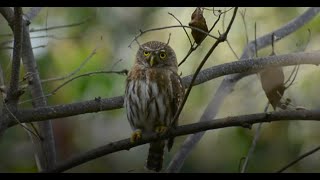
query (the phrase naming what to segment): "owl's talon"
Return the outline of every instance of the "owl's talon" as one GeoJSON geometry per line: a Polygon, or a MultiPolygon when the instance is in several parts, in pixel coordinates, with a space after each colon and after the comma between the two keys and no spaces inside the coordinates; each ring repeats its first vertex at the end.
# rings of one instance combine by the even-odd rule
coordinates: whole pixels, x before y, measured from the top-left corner
{"type": "Polygon", "coordinates": [[[163,134],[161,133],[163,133],[167,132],[168,128],[167,126],[158,126],[155,128],[155,132],[163,134]]]}
{"type": "Polygon", "coordinates": [[[141,139],[142,135],[142,132],[139,128],[138,130],[134,131],[131,136],[130,141],[132,143],[134,143],[140,139],[141,139]]]}

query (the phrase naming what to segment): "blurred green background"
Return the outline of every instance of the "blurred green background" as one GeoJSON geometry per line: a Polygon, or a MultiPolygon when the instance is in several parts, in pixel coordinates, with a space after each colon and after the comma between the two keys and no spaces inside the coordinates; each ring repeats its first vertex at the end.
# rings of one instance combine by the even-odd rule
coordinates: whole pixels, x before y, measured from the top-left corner
{"type": "MultiPolygon", "coordinates": [[[[90,54],[97,47],[97,52],[90,60],[76,75],[88,72],[102,70],[117,70],[128,69],[132,66],[138,46],[135,42],[130,49],[128,46],[139,30],[179,24],[168,12],[172,13],[186,26],[195,8],[176,7],[172,8],[131,7],[111,8],[64,8],[43,8],[40,13],[32,22],[29,28],[34,29],[70,24],[84,21],[86,22],[78,26],[31,33],[33,47],[44,46],[33,50],[42,79],[64,76],[78,67],[90,54]]],[[[53,120],[58,161],[63,161],[71,156],[111,142],[130,137],[132,131],[127,121],[124,109],[87,114],[53,120]]],[[[274,172],[303,153],[319,145],[319,122],[293,121],[291,122],[276,122],[263,124],[260,138],[248,168],[248,172],[274,172]]],[[[257,125],[253,125],[252,130],[240,128],[226,128],[207,132],[186,160],[181,172],[238,172],[239,161],[247,153],[257,125]]],[[[55,95],[48,97],[48,105],[67,104],[101,97],[105,98],[123,95],[126,76],[115,74],[100,74],[74,80],[59,90],[55,95]]],[[[27,134],[19,125],[7,130],[0,142],[0,172],[37,172],[31,143],[27,134]]],[[[241,80],[235,87],[233,93],[226,98],[216,118],[262,112],[267,101],[257,75],[252,75],[241,80]]],[[[66,172],[145,172],[143,167],[147,156],[148,144],[128,150],[117,152],[91,161],[71,169],[66,172]]],[[[254,24],[257,23],[257,36],[259,37],[276,29],[304,12],[308,8],[255,8],[251,7],[238,9],[246,12],[245,18],[249,40],[254,40],[254,24]]],[[[295,82],[285,93],[284,97],[291,99],[293,104],[311,109],[320,108],[319,94],[320,88],[315,82],[320,82],[320,72],[317,66],[302,65],[295,82]]],[[[320,39],[320,17],[318,16],[299,30],[275,44],[276,55],[300,51],[308,44],[306,51],[318,50],[320,39]],[[308,28],[311,32],[311,37],[308,42],[308,28]]],[[[197,122],[215,92],[223,77],[222,77],[194,87],[180,117],[180,124],[187,124],[197,122]]],[[[188,39],[182,28],[174,28],[144,34],[139,40],[140,43],[155,40],[166,42],[171,32],[170,45],[175,49],[179,63],[183,59],[190,46],[188,39]]],[[[7,83],[10,76],[10,62],[13,50],[4,48],[13,45],[6,42],[12,39],[11,32],[4,18],[0,15],[0,61],[7,83]]],[[[192,74],[215,40],[208,37],[179,69],[183,76],[192,74]]],[[[240,56],[246,44],[245,30],[242,18],[238,13],[228,38],[235,52],[240,56]]],[[[226,43],[222,43],[211,55],[204,68],[237,60],[226,43]]],[[[285,172],[320,172],[320,153],[315,153],[285,172]]],[[[171,152],[165,154],[164,167],[166,167],[187,136],[177,137],[171,152]]],[[[43,83],[45,95],[49,93],[66,80],[43,83]]],[[[205,11],[204,15],[210,28],[217,18],[211,11],[205,11]]],[[[260,57],[271,54],[271,48],[267,47],[258,52],[260,57]]],[[[222,32],[221,20],[211,34],[218,36],[218,30],[222,32]]],[[[286,79],[290,74],[293,67],[284,67],[286,79]]],[[[224,19],[227,26],[233,11],[229,11],[224,19]]],[[[26,93],[21,97],[21,101],[30,100],[30,94],[26,93]]],[[[32,107],[30,102],[20,104],[20,108],[28,108],[32,107]]],[[[26,72],[22,68],[21,77],[26,72]]],[[[26,13],[30,8],[23,8],[26,13]]]]}

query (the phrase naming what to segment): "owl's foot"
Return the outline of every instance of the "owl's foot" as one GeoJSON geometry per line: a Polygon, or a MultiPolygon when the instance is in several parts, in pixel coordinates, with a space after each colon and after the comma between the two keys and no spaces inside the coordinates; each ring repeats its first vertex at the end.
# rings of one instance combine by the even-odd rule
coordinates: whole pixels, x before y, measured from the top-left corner
{"type": "Polygon", "coordinates": [[[155,132],[162,134],[166,132],[167,132],[168,128],[167,126],[158,126],[155,128],[155,132]]]}
{"type": "Polygon", "coordinates": [[[138,129],[134,131],[131,136],[130,141],[132,143],[134,143],[140,139],[141,139],[142,135],[142,131],[139,129],[138,129]]]}

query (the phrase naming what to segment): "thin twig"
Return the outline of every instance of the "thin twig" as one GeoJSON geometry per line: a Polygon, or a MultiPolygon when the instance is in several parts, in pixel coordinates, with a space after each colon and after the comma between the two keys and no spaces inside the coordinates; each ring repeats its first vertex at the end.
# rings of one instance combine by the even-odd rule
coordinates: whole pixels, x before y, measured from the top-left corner
{"type": "Polygon", "coordinates": [[[249,43],[249,39],[247,27],[245,16],[246,14],[246,9],[245,7],[243,11],[239,11],[242,18],[242,19],[244,26],[245,31],[246,43],[247,45],[249,43]]]}
{"type": "Polygon", "coordinates": [[[83,77],[88,76],[99,74],[112,74],[110,73],[119,74],[127,74],[127,70],[123,70],[119,71],[96,71],[82,74],[74,77],[68,80],[61,84],[48,94],[47,94],[43,96],[36,97],[31,99],[20,102],[18,103],[21,104],[33,101],[33,100],[42,98],[46,98],[48,97],[56,94],[58,90],[59,90],[64,86],[76,79],[83,77]]]}
{"type": "Polygon", "coordinates": [[[33,32],[46,31],[58,29],[67,28],[78,26],[84,24],[92,19],[92,17],[87,17],[89,18],[86,18],[82,21],[74,23],[63,25],[61,25],[49,27],[37,29],[30,29],[30,32],[33,32]]]}
{"type": "MultiPolygon", "coordinates": [[[[289,83],[288,87],[287,85],[286,88],[286,89],[290,87],[293,83],[295,80],[298,73],[298,71],[300,67],[300,65],[296,65],[298,66],[295,66],[288,78],[284,83],[285,84],[289,83]],[[292,77],[294,77],[293,79],[290,83],[290,81],[292,77]],[[294,73],[294,76],[293,75],[294,73]]],[[[311,32],[309,28],[308,31],[308,37],[306,45],[299,51],[303,51],[301,52],[305,51],[311,39],[311,32]]]]}
{"type": "Polygon", "coordinates": [[[78,39],[82,37],[81,36],[77,36],[67,37],[58,37],[54,35],[42,35],[40,36],[36,36],[30,37],[31,39],[44,38],[49,38],[57,40],[74,39],[78,39]]]}
{"type": "MultiPolygon", "coordinates": [[[[3,50],[14,49],[14,47],[6,46],[5,47],[1,47],[0,50],[3,50]]],[[[48,46],[46,45],[41,45],[37,46],[31,48],[33,49],[44,48],[48,46]]]]}
{"type": "MultiPolygon", "coordinates": [[[[30,31],[30,33],[35,32],[44,31],[48,31],[57,29],[68,28],[78,26],[84,24],[92,19],[92,17],[89,17],[84,20],[79,22],[69,24],[54,26],[42,28],[36,29],[30,29],[29,33],[30,31]]],[[[0,38],[2,36],[12,36],[12,34],[0,34],[0,38]]]]}
{"type": "Polygon", "coordinates": [[[41,80],[41,83],[45,83],[54,81],[61,80],[68,78],[72,76],[81,70],[81,68],[83,68],[88,61],[96,54],[97,48],[95,48],[89,55],[80,65],[80,66],[70,73],[64,76],[54,78],[44,79],[46,80],[41,80]]]}
{"type": "Polygon", "coordinates": [[[320,110],[307,110],[295,111],[288,111],[283,111],[268,113],[262,113],[230,117],[212,120],[204,122],[200,122],[186,125],[179,126],[174,129],[170,129],[167,133],[160,135],[156,133],[149,135],[145,135],[137,141],[133,143],[130,142],[130,139],[124,139],[119,141],[113,142],[108,144],[74,156],[67,160],[58,164],[58,165],[51,169],[47,171],[41,171],[46,173],[61,172],[68,170],[79,165],[100,157],[116,152],[123,150],[129,150],[134,147],[148,143],[152,141],[190,134],[192,134],[203,131],[223,128],[230,127],[242,127],[247,128],[256,123],[267,122],[279,121],[296,120],[312,120],[319,121],[320,117],[320,110]]]}
{"type": "MultiPolygon", "coordinates": [[[[300,67],[300,65],[297,65],[297,67],[295,71],[293,72],[295,72],[292,80],[285,88],[286,89],[287,89],[292,85],[296,78],[300,67]]],[[[287,80],[286,82],[283,84],[287,84],[287,80]]]]}
{"type": "Polygon", "coordinates": [[[7,106],[5,102],[3,102],[3,104],[5,108],[13,118],[16,122],[18,125],[19,125],[25,130],[30,133],[40,141],[41,139],[39,134],[34,128],[35,132],[34,132],[26,126],[20,122],[18,118],[13,114],[7,106]]]}
{"type": "Polygon", "coordinates": [[[168,39],[166,45],[166,47],[169,43],[171,38],[171,33],[169,33],[168,39]]]}
{"type": "Polygon", "coordinates": [[[276,171],[275,173],[281,173],[291,167],[295,164],[299,162],[299,161],[320,150],[320,146],[317,147],[303,154],[296,159],[291,162],[290,163],[286,165],[282,168],[281,169],[276,171]]]}
{"type": "Polygon", "coordinates": [[[311,31],[312,30],[308,29],[308,36],[306,45],[303,47],[302,51],[305,51],[307,48],[311,40],[311,31]]]}
{"type": "Polygon", "coordinates": [[[129,45],[128,47],[132,47],[131,46],[134,41],[137,41],[138,38],[144,34],[149,32],[161,30],[173,28],[182,28],[180,27],[192,29],[203,33],[215,39],[219,39],[218,38],[199,28],[194,27],[190,26],[182,25],[173,25],[171,26],[166,26],[158,28],[154,28],[145,30],[140,30],[142,29],[138,30],[141,32],[137,35],[136,35],[129,45]]]}
{"type": "MultiPolygon", "coordinates": [[[[184,26],[183,29],[186,35],[187,36],[190,43],[191,47],[193,46],[191,39],[184,26]]],[[[168,14],[172,16],[173,18],[177,20],[180,25],[183,25],[179,19],[175,17],[172,13],[168,12],[168,14]]]]}
{"type": "Polygon", "coordinates": [[[294,66],[294,67],[290,74],[288,78],[284,83],[285,84],[286,84],[290,81],[293,76],[294,72],[295,73],[297,66],[294,66]]]}
{"type": "Polygon", "coordinates": [[[117,60],[115,63],[114,62],[110,69],[110,71],[114,71],[113,70],[116,66],[117,65],[124,60],[122,59],[117,60]]]}
{"type": "Polygon", "coordinates": [[[213,13],[215,16],[219,16],[221,14],[226,13],[234,8],[235,7],[232,7],[227,10],[221,11],[220,9],[218,10],[214,10],[214,6],[212,9],[212,10],[208,8],[203,7],[202,9],[210,11],[213,11],[213,13]],[[220,13],[218,15],[214,13],[216,12],[220,13]]]}
{"type": "MultiPolygon", "coordinates": [[[[228,38],[227,40],[226,38],[226,42],[229,48],[232,52],[236,59],[239,60],[239,57],[234,50],[229,42],[228,38]]],[[[222,25],[222,29],[224,33],[225,31],[225,26],[224,28],[225,18],[226,14],[223,14],[222,25]]]]}
{"type": "MultiPolygon", "coordinates": [[[[244,163],[241,170],[241,173],[245,173],[250,157],[253,155],[256,145],[260,136],[261,131],[262,123],[259,123],[257,128],[253,139],[251,145],[247,154],[245,158],[244,163]]],[[[264,113],[268,113],[267,112],[269,106],[269,103],[268,102],[264,110],[264,113]]]]}
{"type": "Polygon", "coordinates": [[[70,79],[63,83],[53,90],[50,94],[54,94],[60,89],[67,84],[71,82],[76,79],[86,76],[89,76],[99,74],[126,74],[127,72],[127,70],[122,70],[120,71],[96,71],[82,74],[74,77],[70,79]]]}
{"type": "Polygon", "coordinates": [[[31,48],[34,49],[45,48],[49,45],[47,44],[45,45],[41,45],[33,47],[31,48]]]}
{"type": "Polygon", "coordinates": [[[198,75],[202,68],[205,63],[215,49],[220,43],[225,41],[233,23],[237,12],[237,6],[234,10],[234,12],[229,24],[226,31],[222,34],[220,35],[218,39],[213,45],[208,52],[199,65],[195,72],[193,76],[190,84],[180,105],[174,117],[172,122],[176,122],[176,121],[180,115],[181,112],[187,100],[193,86],[193,84],[198,75]]]}
{"type": "MultiPolygon", "coordinates": [[[[291,73],[289,77],[284,83],[286,85],[288,83],[290,84],[284,88],[287,89],[292,85],[296,78],[300,67],[300,65],[296,65],[298,66],[295,66],[291,73]],[[293,76],[293,79],[290,83],[290,81],[293,76]]],[[[302,52],[306,50],[307,46],[308,46],[311,39],[311,32],[309,28],[308,31],[308,37],[306,45],[301,49],[302,52]]]]}
{"type": "MultiPolygon", "coordinates": [[[[198,44],[194,47],[193,47],[195,43],[193,43],[189,50],[187,54],[181,61],[178,65],[179,66],[183,64],[192,53],[192,52],[196,50],[200,45],[198,44]]],[[[219,21],[222,14],[221,12],[218,17],[212,26],[209,30],[208,33],[212,33],[211,32],[216,25],[219,21]]]]}
{"type": "MultiPolygon", "coordinates": [[[[255,57],[259,57],[258,54],[257,38],[257,24],[255,21],[254,26],[254,47],[255,57]]],[[[271,44],[273,45],[273,39],[275,38],[272,38],[271,44]]],[[[274,37],[274,33],[273,32],[272,37],[274,37]]]]}

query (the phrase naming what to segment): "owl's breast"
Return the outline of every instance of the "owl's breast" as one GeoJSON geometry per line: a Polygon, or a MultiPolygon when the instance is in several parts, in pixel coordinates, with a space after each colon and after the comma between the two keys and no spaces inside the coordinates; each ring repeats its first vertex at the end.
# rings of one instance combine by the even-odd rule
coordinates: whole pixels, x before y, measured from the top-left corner
{"type": "Polygon", "coordinates": [[[144,131],[153,131],[156,126],[164,125],[168,126],[172,119],[172,115],[170,107],[170,103],[172,96],[172,88],[170,84],[166,82],[166,76],[161,74],[153,74],[154,72],[150,71],[146,71],[146,79],[141,79],[133,80],[129,81],[127,85],[127,89],[125,101],[125,106],[127,110],[127,115],[130,123],[133,129],[141,129],[144,131]]]}

